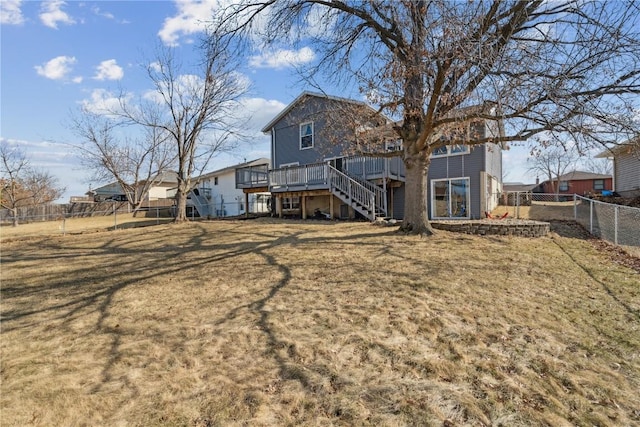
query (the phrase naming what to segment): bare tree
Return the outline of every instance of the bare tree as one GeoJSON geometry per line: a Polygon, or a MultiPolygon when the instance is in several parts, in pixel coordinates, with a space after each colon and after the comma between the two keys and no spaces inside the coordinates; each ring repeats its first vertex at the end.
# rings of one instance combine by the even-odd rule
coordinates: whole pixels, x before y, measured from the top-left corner
{"type": "Polygon", "coordinates": [[[174,163],[175,155],[168,141],[168,134],[157,127],[149,127],[143,128],[142,136],[134,138],[123,136],[118,132],[124,125],[112,117],[98,114],[83,108],[79,114],[72,117],[70,126],[72,130],[80,139],[79,144],[69,144],[75,149],[79,156],[83,167],[92,172],[91,182],[102,182],[115,180],[122,189],[134,211],[138,209],[153,185],[159,181],[174,163]]]}
{"type": "Polygon", "coordinates": [[[613,175],[613,163],[611,159],[603,159],[591,157],[585,157],[581,162],[581,168],[588,172],[604,175],[613,175]]]}
{"type": "Polygon", "coordinates": [[[229,38],[223,39],[212,34],[203,47],[204,57],[198,74],[184,74],[182,65],[177,59],[170,48],[160,48],[156,60],[147,66],[148,76],[154,87],[154,94],[151,101],[135,106],[128,105],[126,97],[120,96],[120,111],[115,113],[131,122],[159,132],[167,137],[176,156],[177,170],[177,210],[175,222],[187,221],[186,210],[186,202],[188,193],[194,184],[192,177],[196,171],[203,171],[213,156],[223,151],[232,149],[241,136],[239,130],[241,124],[238,115],[240,98],[249,88],[235,71],[237,67],[237,57],[231,48],[229,38]]]}
{"type": "Polygon", "coordinates": [[[575,151],[561,147],[550,147],[546,149],[537,151],[533,156],[528,159],[531,163],[530,171],[536,173],[537,176],[541,176],[549,182],[553,193],[558,194],[559,190],[560,177],[576,167],[579,157],[575,151]]]}
{"type": "Polygon", "coordinates": [[[333,86],[354,85],[383,113],[399,120],[394,131],[403,141],[402,157],[406,167],[406,192],[403,229],[409,233],[432,234],[426,211],[427,175],[431,152],[446,144],[477,144],[532,140],[543,131],[560,145],[571,139],[582,151],[595,144],[614,143],[632,134],[639,124],[632,119],[639,106],[637,95],[640,91],[640,16],[638,2],[608,2],[585,0],[546,1],[542,0],[484,0],[463,2],[446,0],[376,1],[354,2],[319,0],[240,1],[219,13],[219,23],[235,34],[261,35],[267,46],[280,42],[314,46],[320,54],[318,62],[304,71],[311,82],[323,75],[333,86]],[[469,124],[480,120],[493,122],[495,131],[487,135],[476,135],[467,131],[469,124]]]}
{"type": "Polygon", "coordinates": [[[18,226],[18,208],[23,207],[53,202],[62,195],[64,188],[58,186],[57,179],[48,172],[31,167],[25,151],[3,142],[0,146],[0,192],[0,206],[10,211],[13,226],[18,226]]]}

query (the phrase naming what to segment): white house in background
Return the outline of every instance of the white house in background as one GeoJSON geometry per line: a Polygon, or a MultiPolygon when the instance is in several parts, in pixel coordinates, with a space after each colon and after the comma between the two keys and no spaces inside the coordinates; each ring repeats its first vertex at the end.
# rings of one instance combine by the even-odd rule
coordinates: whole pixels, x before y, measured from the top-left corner
{"type": "Polygon", "coordinates": [[[601,153],[596,156],[598,158],[611,158],[613,161],[613,190],[623,197],[636,197],[640,196],[640,136],[625,143],[616,146],[601,153]]]}
{"type": "Polygon", "coordinates": [[[264,213],[269,212],[269,206],[270,192],[245,193],[242,189],[236,188],[236,169],[263,167],[267,171],[271,160],[264,158],[259,159],[220,169],[194,178],[197,184],[188,195],[187,204],[187,211],[188,217],[192,214],[204,217],[226,217],[243,215],[247,213],[264,213]]]}
{"type": "MultiPolygon", "coordinates": [[[[171,198],[175,196],[175,189],[177,182],[177,175],[175,171],[164,171],[151,180],[153,182],[143,200],[148,201],[154,201],[171,198]]],[[[109,199],[114,199],[123,201],[127,200],[125,193],[121,185],[117,181],[91,190],[85,194],[93,197],[94,201],[103,201],[109,199]]],[[[138,185],[139,190],[143,187],[147,181],[143,179],[138,185]]]]}

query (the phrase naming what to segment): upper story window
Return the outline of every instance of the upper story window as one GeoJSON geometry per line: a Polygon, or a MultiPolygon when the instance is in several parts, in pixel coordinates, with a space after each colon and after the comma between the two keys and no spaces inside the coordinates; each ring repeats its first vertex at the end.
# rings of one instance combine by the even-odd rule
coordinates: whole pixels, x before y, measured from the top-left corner
{"type": "Polygon", "coordinates": [[[440,147],[433,150],[432,155],[434,157],[443,156],[456,155],[469,154],[470,150],[468,145],[459,145],[449,145],[440,147]]]}
{"type": "Polygon", "coordinates": [[[313,122],[307,122],[300,125],[300,150],[306,149],[313,148],[314,144],[314,129],[313,122]]]}
{"type": "Polygon", "coordinates": [[[400,140],[386,141],[385,142],[385,151],[402,151],[403,149],[403,141],[399,139],[400,140]]]}
{"type": "Polygon", "coordinates": [[[593,181],[593,189],[596,190],[604,190],[604,179],[597,179],[593,181]]]}

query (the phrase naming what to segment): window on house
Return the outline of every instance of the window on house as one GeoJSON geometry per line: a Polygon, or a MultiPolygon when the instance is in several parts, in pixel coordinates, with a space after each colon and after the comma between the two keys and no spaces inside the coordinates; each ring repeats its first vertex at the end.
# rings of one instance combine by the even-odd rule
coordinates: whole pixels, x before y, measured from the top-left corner
{"type": "Polygon", "coordinates": [[[448,154],[448,151],[447,146],[443,146],[435,149],[434,150],[432,153],[433,156],[444,156],[448,154]]]}
{"type": "Polygon", "coordinates": [[[300,201],[299,197],[286,197],[282,199],[282,209],[287,210],[299,209],[300,207],[300,201]]]}
{"type": "Polygon", "coordinates": [[[214,177],[214,185],[216,185],[217,187],[218,183],[218,177],[214,177]]]}
{"type": "Polygon", "coordinates": [[[308,122],[300,125],[300,149],[308,149],[314,147],[313,122],[308,122]]]}
{"type": "Polygon", "coordinates": [[[470,184],[469,178],[458,178],[454,179],[440,179],[431,181],[431,209],[433,218],[469,218],[470,184]]]}
{"type": "Polygon", "coordinates": [[[403,145],[402,140],[396,140],[394,141],[385,141],[385,151],[402,151],[403,147],[403,145]]]}
{"type": "Polygon", "coordinates": [[[290,167],[299,166],[299,162],[293,162],[289,163],[284,163],[280,164],[280,168],[285,168],[290,167]]]}
{"type": "Polygon", "coordinates": [[[464,154],[469,153],[469,146],[467,145],[451,145],[453,146],[449,146],[450,153],[451,155],[456,154],[464,154]]]}
{"type": "Polygon", "coordinates": [[[604,179],[597,179],[593,181],[593,189],[596,190],[604,190],[604,179]]]}
{"type": "Polygon", "coordinates": [[[465,154],[469,153],[469,146],[465,145],[459,145],[455,145],[447,146],[440,147],[435,149],[432,153],[432,157],[445,156],[465,154]]]}
{"type": "Polygon", "coordinates": [[[568,191],[569,189],[569,185],[568,181],[560,181],[559,187],[559,191],[568,191]]]}

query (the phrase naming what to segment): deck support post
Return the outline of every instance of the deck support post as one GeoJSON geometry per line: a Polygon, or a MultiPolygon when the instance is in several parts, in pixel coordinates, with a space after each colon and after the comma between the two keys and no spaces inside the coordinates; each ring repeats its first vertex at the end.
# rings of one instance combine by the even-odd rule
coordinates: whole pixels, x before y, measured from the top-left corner
{"type": "Polygon", "coordinates": [[[302,219],[305,220],[307,219],[306,202],[307,197],[303,195],[301,197],[302,200],[301,201],[302,219]]]}
{"type": "Polygon", "coordinates": [[[245,192],[245,217],[248,218],[249,216],[249,193],[245,192]]]}
{"type": "Polygon", "coordinates": [[[281,218],[283,217],[282,201],[282,197],[281,196],[277,196],[276,199],[276,208],[278,213],[278,217],[281,218]]]}
{"type": "Polygon", "coordinates": [[[334,196],[332,195],[329,196],[330,200],[330,219],[334,220],[334,196]]]}

